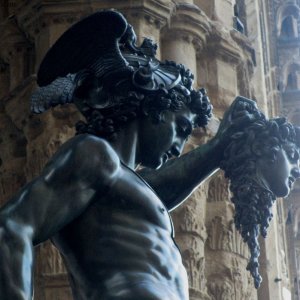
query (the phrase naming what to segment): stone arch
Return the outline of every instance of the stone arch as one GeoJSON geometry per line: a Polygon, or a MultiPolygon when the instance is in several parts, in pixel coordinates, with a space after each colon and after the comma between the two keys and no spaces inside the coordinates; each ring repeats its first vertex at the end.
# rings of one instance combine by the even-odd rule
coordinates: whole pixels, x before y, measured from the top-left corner
{"type": "Polygon", "coordinates": [[[289,62],[283,69],[283,91],[299,90],[300,88],[300,63],[296,62],[289,62]]]}
{"type": "Polygon", "coordinates": [[[287,4],[282,6],[278,9],[277,16],[277,36],[283,38],[288,38],[286,39],[298,37],[298,27],[297,25],[300,13],[300,10],[298,6],[294,4],[287,4]]]}

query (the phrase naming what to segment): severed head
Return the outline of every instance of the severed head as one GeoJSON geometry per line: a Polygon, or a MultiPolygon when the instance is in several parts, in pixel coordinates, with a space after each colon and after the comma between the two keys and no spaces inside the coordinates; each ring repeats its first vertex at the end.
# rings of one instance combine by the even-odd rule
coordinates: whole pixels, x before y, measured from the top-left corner
{"type": "Polygon", "coordinates": [[[300,137],[300,132],[299,128],[292,125],[283,118],[276,118],[267,120],[261,112],[259,118],[240,132],[235,133],[231,138],[231,141],[225,150],[221,167],[225,172],[225,177],[230,178],[230,189],[232,193],[231,199],[235,206],[235,214],[234,221],[236,227],[249,247],[251,255],[249,263],[247,267],[254,279],[255,288],[258,288],[261,282],[261,277],[258,271],[259,264],[258,259],[260,252],[258,240],[259,234],[266,238],[267,233],[267,229],[272,218],[272,205],[275,201],[277,197],[286,197],[289,193],[295,181],[300,175],[299,165],[300,137]]]}

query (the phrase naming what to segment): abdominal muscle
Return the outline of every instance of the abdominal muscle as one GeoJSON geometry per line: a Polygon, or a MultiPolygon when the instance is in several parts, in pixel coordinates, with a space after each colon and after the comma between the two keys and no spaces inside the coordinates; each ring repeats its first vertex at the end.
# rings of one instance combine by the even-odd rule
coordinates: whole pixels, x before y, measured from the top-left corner
{"type": "Polygon", "coordinates": [[[112,208],[111,205],[106,206],[94,204],[83,215],[68,226],[52,240],[63,254],[70,276],[74,299],[81,300],[188,300],[188,288],[187,277],[179,251],[171,235],[169,224],[170,220],[165,215],[158,226],[144,216],[140,211],[132,208],[128,210],[112,208]],[[165,222],[167,226],[160,226],[165,222]]]}

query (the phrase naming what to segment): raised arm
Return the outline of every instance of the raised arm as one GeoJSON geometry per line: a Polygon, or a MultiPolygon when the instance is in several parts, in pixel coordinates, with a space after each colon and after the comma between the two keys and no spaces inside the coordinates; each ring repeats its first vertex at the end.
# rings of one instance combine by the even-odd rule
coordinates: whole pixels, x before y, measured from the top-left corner
{"type": "Polygon", "coordinates": [[[169,161],[158,170],[142,169],[139,173],[152,187],[160,197],[170,211],[175,208],[181,203],[192,193],[194,189],[217,170],[223,157],[224,150],[231,140],[231,136],[240,131],[251,122],[263,116],[258,110],[254,101],[241,97],[237,97],[227,112],[226,112],[215,137],[206,144],[200,146],[194,150],[185,154],[178,158],[169,161]]]}
{"type": "Polygon", "coordinates": [[[119,165],[119,159],[107,143],[100,139],[89,136],[78,136],[62,146],[45,168],[40,176],[22,188],[20,192],[4,205],[0,211],[0,298],[8,300],[32,300],[32,280],[33,246],[46,240],[83,212],[92,201],[97,193],[97,201],[113,185],[118,175],[119,165]]]}
{"type": "Polygon", "coordinates": [[[217,170],[219,166],[220,157],[222,153],[222,148],[218,146],[218,142],[214,139],[205,144],[200,146],[194,150],[185,154],[178,158],[172,159],[165,164],[158,170],[146,169],[142,169],[139,173],[149,184],[159,196],[169,210],[176,208],[181,203],[190,195],[197,186],[217,170]]]}

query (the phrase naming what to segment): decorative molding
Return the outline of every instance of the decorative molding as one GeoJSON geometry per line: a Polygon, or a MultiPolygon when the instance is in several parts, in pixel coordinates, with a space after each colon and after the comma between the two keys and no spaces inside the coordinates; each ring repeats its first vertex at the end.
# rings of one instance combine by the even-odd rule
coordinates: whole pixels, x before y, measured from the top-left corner
{"type": "MultiPolygon", "coordinates": [[[[161,1],[149,0],[151,1],[146,1],[142,4],[135,4],[137,5],[132,4],[129,8],[122,8],[122,10],[126,16],[133,17],[137,17],[144,18],[149,26],[153,26],[159,30],[167,24],[169,20],[171,11],[171,6],[169,1],[161,1]]],[[[116,5],[115,8],[119,8],[116,5]]]]}
{"type": "Polygon", "coordinates": [[[159,29],[167,23],[171,9],[169,1],[157,0],[152,0],[134,3],[132,3],[128,8],[128,3],[122,0],[116,1],[112,4],[111,1],[100,1],[92,0],[85,3],[77,3],[66,1],[62,1],[61,5],[58,6],[55,2],[48,0],[36,0],[27,3],[17,11],[17,17],[20,24],[30,35],[33,40],[40,32],[43,28],[58,24],[68,24],[70,25],[93,12],[113,6],[113,8],[119,10],[129,17],[138,15],[143,17],[149,24],[154,25],[159,29]],[[79,9],[73,9],[77,4],[79,9]]]}
{"type": "Polygon", "coordinates": [[[193,249],[188,249],[182,252],[182,256],[185,267],[187,271],[189,282],[190,287],[191,287],[197,290],[201,290],[205,289],[206,285],[206,281],[204,273],[204,267],[205,258],[200,256],[200,252],[195,248],[191,248],[193,249]]]}
{"type": "Polygon", "coordinates": [[[213,300],[244,300],[257,299],[255,293],[253,283],[250,277],[245,268],[245,261],[238,256],[234,257],[234,255],[231,259],[228,257],[225,265],[218,264],[217,268],[210,274],[207,280],[208,284],[207,285],[209,295],[211,296],[213,300]]]}
{"type": "Polygon", "coordinates": [[[230,198],[229,181],[225,178],[224,177],[223,172],[219,172],[210,180],[209,185],[207,202],[218,202],[225,201],[230,202],[230,198]]]}
{"type": "Polygon", "coordinates": [[[247,244],[243,242],[242,238],[239,232],[235,228],[233,221],[229,222],[229,224],[226,224],[223,216],[216,216],[211,222],[208,228],[208,237],[207,244],[211,250],[218,250],[238,254],[238,255],[247,259],[249,258],[249,250],[247,244]]]}
{"type": "MultiPolygon", "coordinates": [[[[176,213],[176,219],[180,220],[180,223],[178,224],[177,233],[180,233],[192,235],[196,237],[198,237],[204,242],[205,242],[207,238],[207,234],[205,225],[203,220],[196,212],[193,208],[188,205],[185,205],[181,207],[183,208],[179,208],[179,212],[176,213]]],[[[200,202],[200,199],[195,200],[200,202]]]]}
{"type": "Polygon", "coordinates": [[[209,295],[211,295],[213,300],[230,300],[234,299],[234,291],[232,282],[229,281],[224,278],[215,278],[214,280],[210,280],[208,283],[208,289],[209,295]]]}

